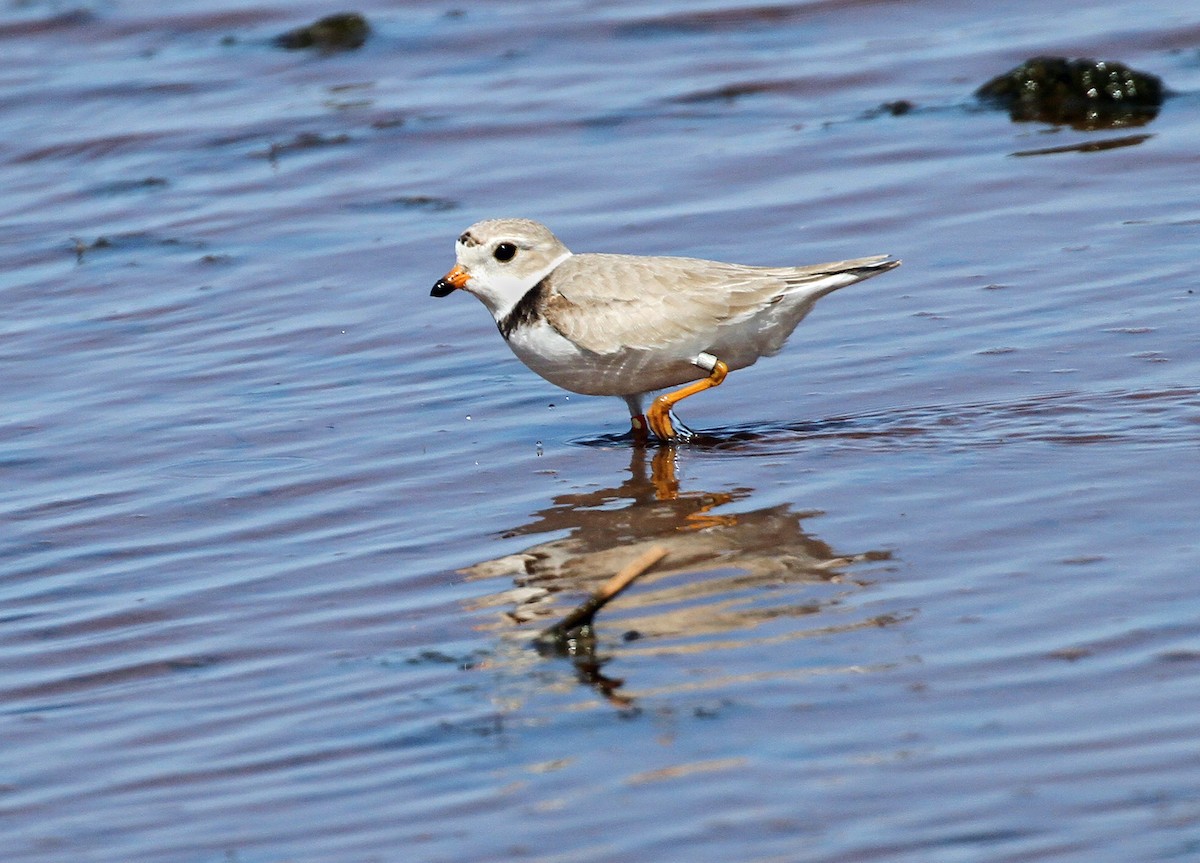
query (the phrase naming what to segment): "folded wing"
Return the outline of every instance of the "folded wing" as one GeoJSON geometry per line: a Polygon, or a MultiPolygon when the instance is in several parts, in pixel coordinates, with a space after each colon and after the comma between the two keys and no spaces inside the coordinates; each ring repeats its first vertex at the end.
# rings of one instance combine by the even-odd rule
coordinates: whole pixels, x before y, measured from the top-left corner
{"type": "Polygon", "coordinates": [[[744,321],[783,301],[810,304],[827,293],[898,265],[880,256],[793,268],[754,267],[688,258],[587,254],[566,259],[552,274],[544,312],[551,325],[582,348],[602,355],[629,349],[653,350],[665,345],[695,344],[698,352],[715,337],[719,327],[744,321]]]}

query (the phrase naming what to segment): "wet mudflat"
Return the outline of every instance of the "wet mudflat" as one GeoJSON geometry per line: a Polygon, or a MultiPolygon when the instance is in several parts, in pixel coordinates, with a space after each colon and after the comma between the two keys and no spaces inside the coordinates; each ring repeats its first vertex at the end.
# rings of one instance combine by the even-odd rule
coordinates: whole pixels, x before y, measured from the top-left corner
{"type": "Polygon", "coordinates": [[[309,4],[188,3],[8,3],[0,19],[0,300],[0,651],[0,824],[7,861],[830,861],[1170,861],[1200,856],[1200,486],[1200,297],[1197,292],[1200,17],[1174,3],[1122,4],[796,3],[357,4],[371,28],[360,48],[285,50],[273,40],[332,11],[309,4]],[[514,359],[472,297],[428,298],[467,224],[500,214],[540,218],[575,250],[683,254],[762,264],[806,263],[888,252],[904,267],[824,299],[782,352],[681,406],[704,442],[645,451],[622,442],[623,405],[556,391],[514,359]],[[1172,94],[1145,126],[1089,129],[1013,120],[974,101],[973,89],[1030,56],[1105,57],[1160,76],[1172,94]],[[599,616],[593,653],[576,661],[539,655],[530,637],[644,548],[658,543],[669,556],[599,616]]]}

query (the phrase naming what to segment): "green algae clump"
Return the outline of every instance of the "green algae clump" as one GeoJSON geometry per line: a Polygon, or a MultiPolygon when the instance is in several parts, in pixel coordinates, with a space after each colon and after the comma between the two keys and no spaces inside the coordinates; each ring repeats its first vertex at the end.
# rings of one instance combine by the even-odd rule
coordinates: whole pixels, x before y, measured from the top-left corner
{"type": "Polygon", "coordinates": [[[1019,122],[1036,121],[1072,126],[1083,130],[1143,125],[1156,117],[1165,95],[1165,88],[1158,76],[1137,71],[1121,63],[1101,61],[1088,58],[1035,57],[1004,74],[990,80],[976,91],[976,96],[985,102],[1007,109],[1012,119],[1019,122]]]}
{"type": "Polygon", "coordinates": [[[326,53],[356,49],[362,46],[370,32],[370,28],[365,18],[357,13],[339,13],[322,18],[312,24],[286,32],[276,37],[274,41],[276,45],[288,50],[300,50],[313,48],[326,53]]]}

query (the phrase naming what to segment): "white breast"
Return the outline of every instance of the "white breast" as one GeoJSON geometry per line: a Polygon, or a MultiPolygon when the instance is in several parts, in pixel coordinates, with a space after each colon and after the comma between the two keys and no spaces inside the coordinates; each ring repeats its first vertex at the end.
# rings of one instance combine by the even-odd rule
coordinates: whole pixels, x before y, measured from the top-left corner
{"type": "Polygon", "coordinates": [[[540,321],[515,329],[507,340],[515,355],[531,369],[555,385],[580,394],[622,396],[667,388],[704,377],[706,373],[690,362],[690,357],[674,356],[668,351],[623,351],[610,354],[600,354],[582,350],[544,321],[540,321]]]}

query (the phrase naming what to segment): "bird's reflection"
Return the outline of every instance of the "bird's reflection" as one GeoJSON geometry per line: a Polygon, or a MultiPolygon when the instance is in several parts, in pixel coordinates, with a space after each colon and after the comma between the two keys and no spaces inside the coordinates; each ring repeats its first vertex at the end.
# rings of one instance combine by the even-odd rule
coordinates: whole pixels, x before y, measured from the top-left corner
{"type": "MultiPolygon", "coordinates": [[[[666,546],[668,556],[597,617],[596,631],[586,630],[569,644],[579,677],[612,701],[627,702],[618,692],[621,682],[603,675],[596,645],[622,638],[642,649],[649,643],[655,652],[694,652],[755,642],[749,631],[771,619],[816,615],[865,583],[846,574],[854,561],[886,559],[886,552],[836,553],[829,545],[804,531],[800,522],[816,513],[796,511],[787,503],[756,509],[746,507],[753,490],[741,488],[720,492],[682,490],[676,475],[677,449],[632,447],[629,475],[618,487],[562,494],[528,523],[509,532],[507,536],[567,535],[534,544],[519,553],[479,563],[464,572],[471,578],[512,577],[513,586],[478,601],[478,606],[500,609],[499,629],[535,622],[545,627],[641,552],[653,545],[666,546]]],[[[879,624],[891,621],[855,619],[795,632],[791,638],[879,624]]]]}

